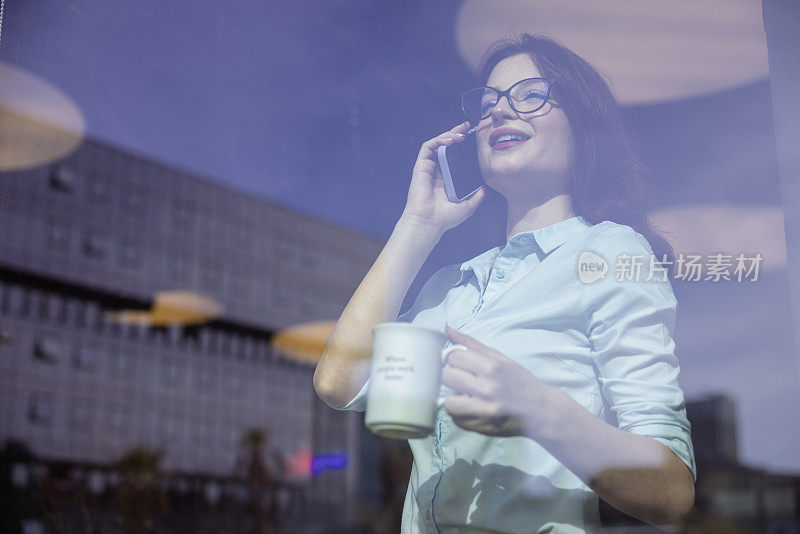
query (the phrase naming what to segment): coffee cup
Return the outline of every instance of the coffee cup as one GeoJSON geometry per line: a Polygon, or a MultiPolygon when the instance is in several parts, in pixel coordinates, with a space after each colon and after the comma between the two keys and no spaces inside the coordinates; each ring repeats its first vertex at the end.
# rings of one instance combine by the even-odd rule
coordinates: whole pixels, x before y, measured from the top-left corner
{"type": "Polygon", "coordinates": [[[457,345],[446,347],[449,338],[443,332],[430,328],[402,322],[392,322],[377,324],[373,329],[373,347],[365,424],[374,434],[397,439],[417,439],[429,435],[433,429],[436,412],[443,407],[444,397],[439,397],[442,370],[449,352],[463,346],[457,345]]]}

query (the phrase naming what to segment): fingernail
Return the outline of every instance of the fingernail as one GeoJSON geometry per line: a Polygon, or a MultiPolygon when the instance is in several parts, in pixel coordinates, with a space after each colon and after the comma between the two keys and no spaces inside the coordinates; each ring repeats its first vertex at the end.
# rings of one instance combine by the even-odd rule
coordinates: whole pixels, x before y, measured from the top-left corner
{"type": "Polygon", "coordinates": [[[457,133],[455,134],[461,137],[465,137],[465,134],[463,133],[457,133]]]}

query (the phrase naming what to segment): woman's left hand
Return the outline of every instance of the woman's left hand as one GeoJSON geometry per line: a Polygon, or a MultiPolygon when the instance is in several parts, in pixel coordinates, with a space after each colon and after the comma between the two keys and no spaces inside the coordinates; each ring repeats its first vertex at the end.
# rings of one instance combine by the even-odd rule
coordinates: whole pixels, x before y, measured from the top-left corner
{"type": "Polygon", "coordinates": [[[535,439],[537,434],[557,419],[556,412],[559,396],[566,395],[560,390],[537,379],[523,366],[498,351],[480,343],[474,338],[446,325],[446,332],[454,344],[464,345],[469,350],[454,350],[447,355],[449,366],[442,372],[442,382],[456,393],[445,398],[444,407],[459,427],[491,436],[527,436],[535,439]]]}

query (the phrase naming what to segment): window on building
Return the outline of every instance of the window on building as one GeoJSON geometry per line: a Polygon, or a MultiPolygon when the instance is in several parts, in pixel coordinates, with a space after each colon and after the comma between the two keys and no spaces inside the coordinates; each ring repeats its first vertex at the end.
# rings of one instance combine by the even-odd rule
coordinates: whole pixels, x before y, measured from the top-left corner
{"type": "Polygon", "coordinates": [[[239,299],[245,299],[252,293],[252,283],[250,279],[246,277],[245,272],[241,270],[230,272],[228,279],[228,284],[231,295],[239,299]]]}
{"type": "Polygon", "coordinates": [[[246,382],[245,369],[236,366],[232,366],[228,369],[226,378],[228,394],[235,396],[242,396],[245,394],[246,386],[246,382]]]}
{"type": "Polygon", "coordinates": [[[294,311],[294,298],[296,293],[295,288],[295,283],[293,280],[286,278],[277,278],[271,288],[271,300],[272,304],[280,309],[287,311],[294,311]]]}
{"type": "Polygon", "coordinates": [[[133,423],[133,418],[131,408],[123,402],[111,402],[111,410],[109,414],[109,421],[113,437],[120,439],[124,438],[130,434],[130,430],[133,423]]]}
{"type": "Polygon", "coordinates": [[[270,258],[274,261],[278,262],[284,265],[294,266],[296,259],[296,247],[291,240],[291,237],[284,234],[277,234],[277,233],[272,236],[270,243],[270,258]]]}
{"type": "Polygon", "coordinates": [[[125,379],[130,378],[130,374],[133,370],[133,354],[129,354],[126,350],[122,349],[114,352],[111,358],[111,370],[113,375],[119,378],[125,379]]]}
{"type": "Polygon", "coordinates": [[[89,230],[85,236],[83,242],[82,250],[85,256],[95,260],[102,260],[106,257],[110,245],[108,237],[98,230],[89,230]]]}
{"type": "Polygon", "coordinates": [[[49,426],[52,424],[54,407],[52,396],[48,394],[41,394],[37,393],[30,396],[28,406],[28,418],[29,422],[38,426],[49,426]]]}
{"type": "Polygon", "coordinates": [[[49,250],[57,252],[65,252],[69,250],[71,238],[71,230],[69,224],[62,221],[51,220],[46,222],[45,231],[45,245],[49,250]]]}
{"type": "Polygon", "coordinates": [[[52,364],[57,364],[62,358],[65,351],[64,341],[52,334],[40,334],[34,344],[33,355],[36,360],[43,363],[52,364]]]}
{"type": "Polygon", "coordinates": [[[241,218],[235,217],[230,221],[229,236],[231,244],[239,250],[247,251],[252,247],[252,233],[251,229],[255,227],[253,223],[241,218]]]}
{"type": "Polygon", "coordinates": [[[205,420],[200,422],[199,431],[200,444],[202,448],[208,450],[213,448],[214,427],[211,421],[205,421],[205,420]]]}
{"type": "Polygon", "coordinates": [[[147,189],[143,184],[130,182],[123,182],[120,188],[120,201],[124,212],[134,215],[140,215],[146,212],[147,206],[147,189]]]}
{"type": "Polygon", "coordinates": [[[180,413],[172,410],[169,414],[169,418],[167,424],[167,432],[169,441],[173,443],[183,438],[185,428],[184,419],[180,413]]]}
{"type": "Polygon", "coordinates": [[[228,333],[222,330],[218,330],[215,337],[216,337],[214,345],[214,353],[220,355],[225,355],[229,354],[231,345],[230,339],[228,333]]]}
{"type": "Polygon", "coordinates": [[[185,362],[178,358],[173,356],[167,356],[160,367],[162,375],[162,383],[165,387],[172,388],[178,387],[183,381],[185,373],[185,362]]]}
{"type": "Polygon", "coordinates": [[[83,431],[88,430],[91,424],[91,414],[90,407],[85,401],[78,401],[70,407],[70,426],[72,430],[83,431]]]}
{"type": "Polygon", "coordinates": [[[22,315],[26,306],[26,291],[20,286],[10,286],[6,292],[3,305],[3,311],[12,315],[22,315]]]}
{"type": "Polygon", "coordinates": [[[61,192],[70,193],[74,191],[77,180],[77,171],[70,165],[64,163],[52,167],[50,175],[50,185],[53,189],[61,192]]]}
{"type": "Polygon", "coordinates": [[[200,279],[200,283],[203,289],[214,291],[222,290],[222,284],[223,280],[222,275],[222,265],[214,265],[207,263],[203,263],[201,266],[200,279]]]}
{"type": "Polygon", "coordinates": [[[179,232],[189,234],[193,233],[196,216],[196,207],[195,203],[187,199],[175,199],[172,203],[171,217],[173,229],[179,232]]]}
{"type": "Polygon", "coordinates": [[[109,203],[111,196],[110,178],[106,175],[95,174],[88,176],[87,180],[86,191],[88,199],[93,205],[104,205],[109,203]]]}
{"type": "Polygon", "coordinates": [[[168,273],[171,279],[179,284],[187,286],[191,284],[193,261],[191,253],[187,250],[179,248],[171,250],[168,254],[168,273]]]}
{"type": "Polygon", "coordinates": [[[119,249],[119,266],[123,268],[133,270],[137,269],[141,266],[143,249],[141,241],[137,238],[132,236],[126,236],[121,239],[119,249]]]}
{"type": "Polygon", "coordinates": [[[24,302],[25,306],[23,310],[23,315],[34,317],[41,320],[45,318],[43,311],[43,307],[42,303],[43,301],[41,292],[36,290],[29,290],[25,292],[27,297],[24,302]]]}
{"type": "Polygon", "coordinates": [[[53,322],[57,322],[63,324],[65,320],[65,300],[57,294],[46,294],[43,304],[44,310],[44,319],[53,322]]]}
{"type": "Polygon", "coordinates": [[[87,344],[81,344],[76,350],[73,356],[73,368],[78,371],[87,372],[91,372],[95,370],[99,359],[99,352],[98,348],[87,344]]]}
{"type": "Polygon", "coordinates": [[[206,395],[213,394],[216,387],[216,380],[213,371],[207,367],[202,367],[195,372],[195,386],[197,391],[206,394],[206,395]]]}
{"type": "MultiPolygon", "coordinates": [[[[299,259],[300,265],[303,269],[310,270],[315,270],[318,268],[319,264],[317,257],[307,250],[301,250],[299,253],[299,259]]],[[[313,242],[308,241],[305,246],[313,247],[314,246],[313,242]]],[[[314,247],[309,250],[316,250],[314,247]]]]}

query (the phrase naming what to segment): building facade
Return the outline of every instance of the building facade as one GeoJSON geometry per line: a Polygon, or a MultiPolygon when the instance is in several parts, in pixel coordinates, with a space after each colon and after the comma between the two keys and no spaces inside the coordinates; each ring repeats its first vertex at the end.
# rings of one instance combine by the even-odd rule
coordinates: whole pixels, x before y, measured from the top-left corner
{"type": "Polygon", "coordinates": [[[306,449],[318,453],[347,453],[351,461],[346,470],[321,472],[313,484],[316,495],[340,513],[350,507],[357,475],[358,414],[333,411],[316,398],[312,384],[313,367],[288,360],[271,349],[270,338],[279,328],[309,321],[336,319],[381,248],[378,242],[210,182],[88,140],[71,156],[50,166],[3,174],[0,178],[0,442],[21,441],[39,458],[94,463],[111,462],[130,448],[141,445],[164,451],[163,468],[171,472],[228,476],[236,472],[242,435],[250,428],[267,429],[270,445],[288,458],[306,449]],[[188,290],[212,297],[225,307],[221,318],[195,327],[154,328],[110,322],[108,312],[148,307],[156,291],[188,290]]]}
{"type": "Polygon", "coordinates": [[[716,393],[686,401],[687,416],[691,424],[698,473],[695,491],[695,522],[706,527],[708,531],[715,529],[719,531],[794,533],[800,531],[800,473],[775,473],[757,466],[743,464],[739,457],[736,404],[728,395],[716,393]]]}

